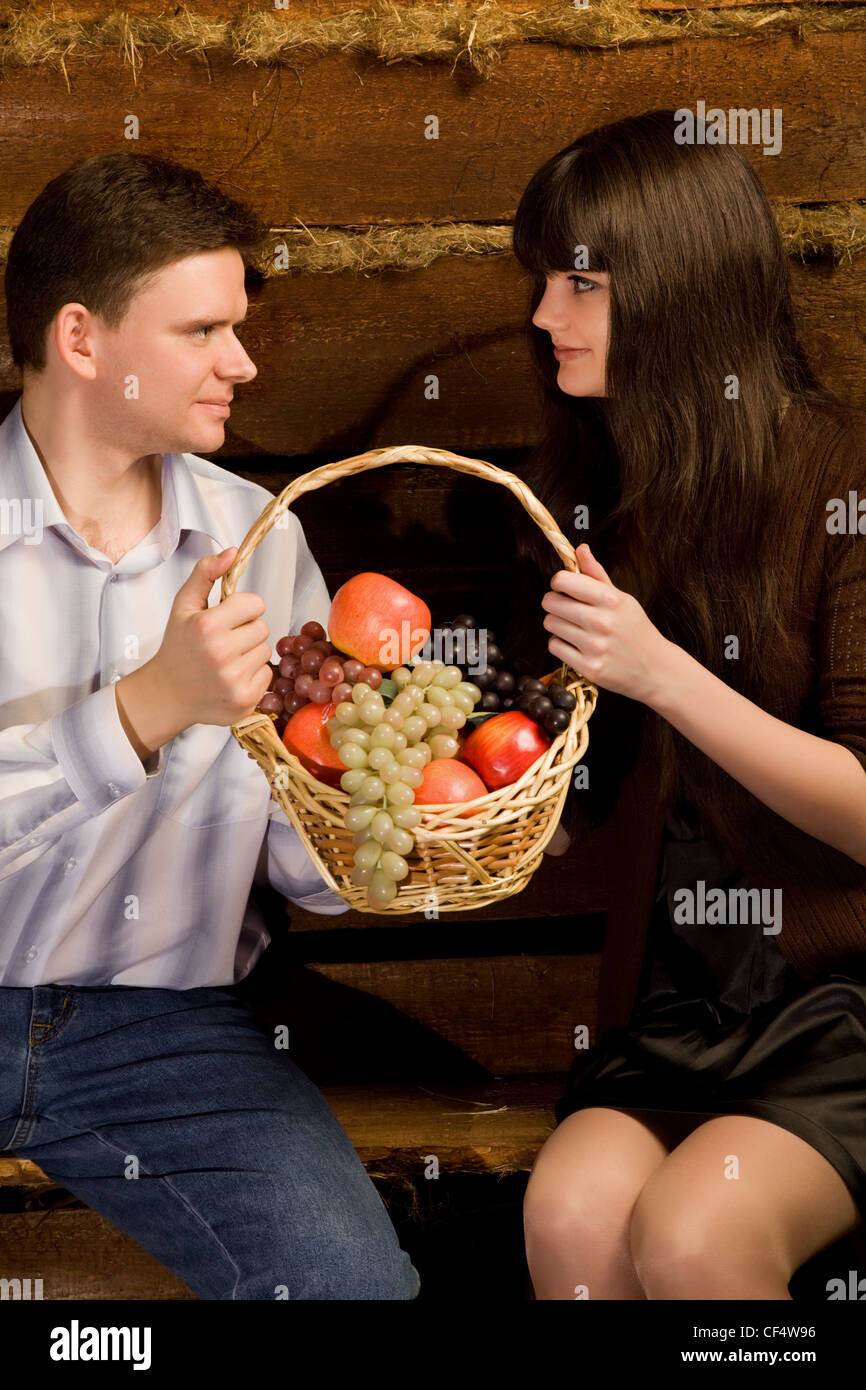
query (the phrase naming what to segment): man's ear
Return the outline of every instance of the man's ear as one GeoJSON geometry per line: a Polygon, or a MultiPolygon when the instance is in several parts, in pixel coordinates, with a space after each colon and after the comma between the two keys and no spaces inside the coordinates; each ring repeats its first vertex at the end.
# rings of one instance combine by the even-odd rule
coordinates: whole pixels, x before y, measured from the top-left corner
{"type": "Polygon", "coordinates": [[[96,372],[93,350],[93,316],[83,303],[71,302],[62,306],[56,315],[51,329],[54,346],[60,359],[83,379],[94,379],[96,372]]]}

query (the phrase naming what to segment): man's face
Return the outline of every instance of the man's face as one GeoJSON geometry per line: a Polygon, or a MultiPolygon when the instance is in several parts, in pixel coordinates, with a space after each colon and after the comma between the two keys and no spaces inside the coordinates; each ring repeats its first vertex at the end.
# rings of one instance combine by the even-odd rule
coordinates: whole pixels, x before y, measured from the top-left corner
{"type": "Polygon", "coordinates": [[[193,255],[165,267],[135,295],[118,329],[109,329],[97,318],[95,337],[99,369],[95,380],[98,433],[111,429],[111,439],[136,457],[163,452],[210,453],[223,445],[229,404],[236,385],[253,379],[258,371],[233,332],[247,310],[243,260],[236,249],[228,247],[193,255]]]}

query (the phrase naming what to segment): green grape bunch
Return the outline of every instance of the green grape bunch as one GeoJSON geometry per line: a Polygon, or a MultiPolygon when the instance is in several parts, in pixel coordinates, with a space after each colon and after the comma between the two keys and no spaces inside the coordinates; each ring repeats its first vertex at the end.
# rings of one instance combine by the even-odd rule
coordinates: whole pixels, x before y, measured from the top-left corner
{"type": "Polygon", "coordinates": [[[326,726],[331,744],[346,769],[339,782],[350,798],[343,822],[353,836],[355,852],[350,882],[367,890],[367,903],[374,909],[386,907],[397,895],[399,883],[409,875],[408,857],[416,844],[412,834],[423,814],[414,804],[416,791],[422,785],[424,770],[432,758],[455,758],[460,746],[456,736],[482,697],[480,686],[463,679],[460,669],[437,660],[423,660],[411,667],[402,665],[390,674],[398,692],[387,706],[382,693],[363,680],[352,685],[352,698],[338,703],[326,726]]]}

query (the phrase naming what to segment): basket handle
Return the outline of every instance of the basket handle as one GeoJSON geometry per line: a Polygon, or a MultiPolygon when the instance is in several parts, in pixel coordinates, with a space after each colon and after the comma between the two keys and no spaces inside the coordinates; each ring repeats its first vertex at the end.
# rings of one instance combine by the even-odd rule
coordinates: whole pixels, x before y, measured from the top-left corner
{"type": "MultiPolygon", "coordinates": [[[[256,547],[294,500],[304,494],[360,472],[404,462],[451,468],[504,486],[513,494],[542,531],[556,552],[566,570],[580,572],[574,549],[567,541],[550,512],[537,499],[525,483],[512,473],[498,468],[483,460],[465,457],[448,451],[417,445],[404,445],[374,449],[338,462],[322,465],[297,477],[271,500],[241,542],[236,558],[222,579],[222,600],[235,592],[237,581],[244,572],[256,547]]],[[[564,679],[569,668],[563,660],[559,674],[564,679]]]]}

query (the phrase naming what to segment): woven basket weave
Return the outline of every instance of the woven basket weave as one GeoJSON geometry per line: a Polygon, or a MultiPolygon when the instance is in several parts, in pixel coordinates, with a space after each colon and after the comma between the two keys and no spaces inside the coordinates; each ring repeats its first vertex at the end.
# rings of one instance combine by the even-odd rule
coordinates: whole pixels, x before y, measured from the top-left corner
{"type": "MultiPolygon", "coordinates": [[[[407,857],[410,873],[399,883],[396,897],[386,907],[371,908],[364,888],[350,883],[355,851],[352,833],[342,823],[350,798],[344,790],[325,785],[304,768],[275,732],[275,716],[257,711],[232,726],[231,733],[268,776],[272,794],[298,832],[325,883],[357,911],[396,916],[470,911],[519,893],[528,884],[559,821],[573,769],[588,748],[588,723],[597,699],[597,688],[562,663],[556,678],[576,697],[569,724],[516,782],[467,802],[421,807],[422,822],[412,831],[416,847],[407,857]]],[[[578,571],[576,556],[551,515],[519,478],[486,462],[437,449],[411,445],[377,449],[320,467],[298,477],[267,505],[239,547],[238,555],[222,581],[222,599],[232,594],[256,547],[295,498],[357,473],[402,462],[449,468],[504,486],[515,496],[544,533],[567,571],[578,571]]]]}

